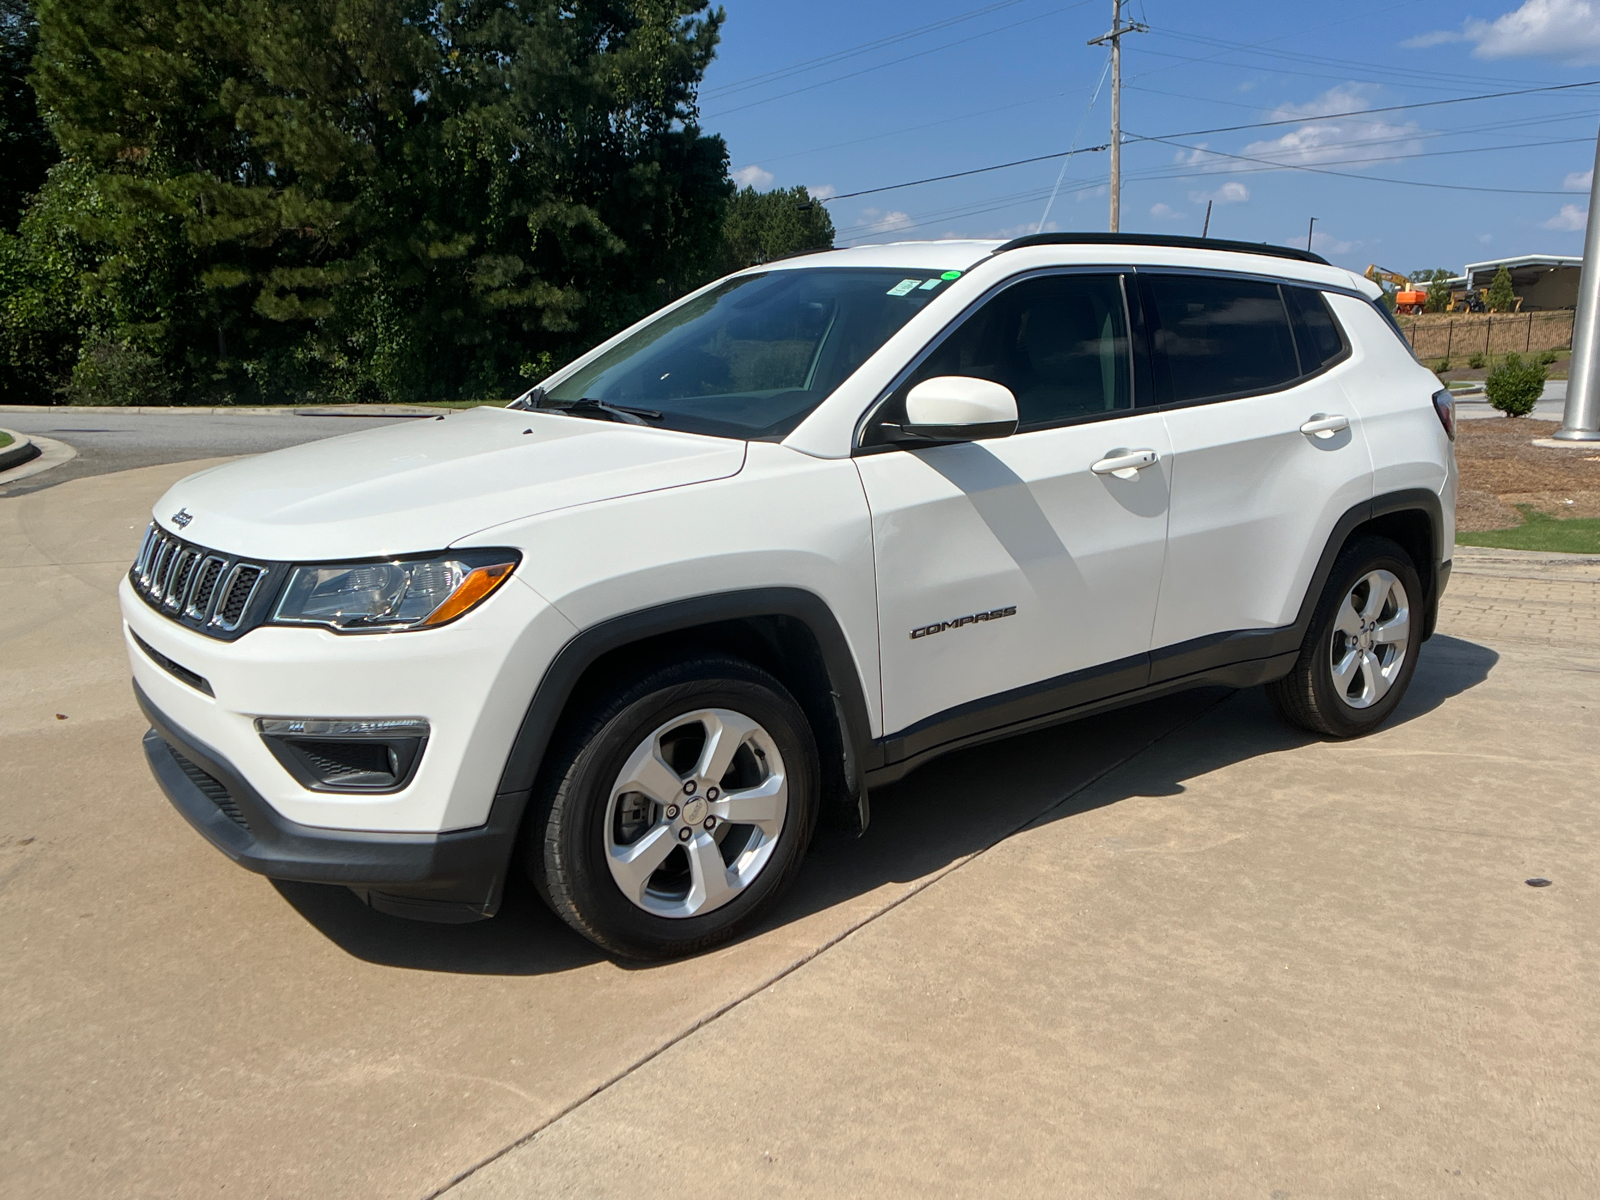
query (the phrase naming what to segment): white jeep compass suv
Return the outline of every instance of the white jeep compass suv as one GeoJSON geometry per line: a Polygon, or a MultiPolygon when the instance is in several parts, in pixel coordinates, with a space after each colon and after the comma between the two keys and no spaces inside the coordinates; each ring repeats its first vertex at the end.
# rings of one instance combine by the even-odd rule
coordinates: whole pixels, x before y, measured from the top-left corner
{"type": "Polygon", "coordinates": [[[864,827],[870,790],[945,752],[1195,685],[1266,686],[1289,721],[1327,736],[1354,737],[1383,722],[1405,693],[1450,571],[1455,480],[1452,401],[1414,358],[1368,282],[1307,253],[1260,245],[1152,236],[1049,234],[1007,242],[915,242],[817,253],[751,268],[695,292],[597,347],[512,404],[335,438],[205,470],[167,492],[120,596],[149,764],[172,802],[209,841],[244,867],[278,879],[343,883],[384,912],[447,922],[493,916],[509,872],[525,869],[546,902],[577,930],[616,954],[649,958],[691,952],[732,936],[770,906],[791,880],[828,805],[864,827]]]}

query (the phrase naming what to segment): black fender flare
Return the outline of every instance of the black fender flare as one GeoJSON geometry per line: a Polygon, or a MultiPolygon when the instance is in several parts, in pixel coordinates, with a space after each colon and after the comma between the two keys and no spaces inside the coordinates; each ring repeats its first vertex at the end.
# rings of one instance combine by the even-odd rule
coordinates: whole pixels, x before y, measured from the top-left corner
{"type": "Polygon", "coordinates": [[[818,643],[829,684],[841,742],[842,768],[863,828],[868,814],[864,772],[872,766],[877,748],[872,738],[862,680],[841,627],[828,604],[817,594],[800,588],[770,587],[710,594],[673,601],[609,618],[580,631],[559,650],[540,680],[510,749],[492,804],[490,823],[507,829],[519,825],[534,788],[542,762],[580,679],[603,655],[650,638],[719,623],[757,618],[787,617],[803,623],[818,643]]]}
{"type": "Polygon", "coordinates": [[[1423,641],[1434,633],[1443,581],[1447,578],[1443,542],[1443,509],[1439,495],[1425,488],[1412,488],[1385,493],[1347,510],[1336,523],[1328,539],[1303,599],[1294,626],[1296,648],[1305,635],[1339,553],[1357,528],[1385,516],[1410,511],[1421,511],[1428,519],[1432,549],[1426,561],[1416,563],[1424,588],[1423,641]]]}

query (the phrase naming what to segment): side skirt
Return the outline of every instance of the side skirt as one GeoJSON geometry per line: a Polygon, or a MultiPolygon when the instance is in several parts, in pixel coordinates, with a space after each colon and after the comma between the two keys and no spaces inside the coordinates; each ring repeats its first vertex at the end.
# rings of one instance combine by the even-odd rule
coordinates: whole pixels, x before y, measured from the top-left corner
{"type": "MultiPolygon", "coordinates": [[[[956,732],[953,726],[970,726],[974,715],[966,711],[951,719],[941,714],[916,726],[920,747],[866,774],[869,787],[894,783],[919,766],[945,754],[1202,686],[1252,687],[1284,677],[1292,669],[1299,652],[1298,641],[1293,648],[1265,657],[1222,663],[1185,673],[1172,675],[1111,695],[1085,696],[1085,691],[1100,686],[1102,677],[1086,681],[1067,676],[1046,691],[1033,692],[1033,699],[1053,701],[1050,711],[977,730],[956,732]],[[940,737],[947,730],[952,736],[940,737]]],[[[1191,653],[1198,657],[1215,653],[1208,644],[1221,640],[1207,638],[1200,647],[1175,647],[1152,656],[1159,662],[1182,663],[1191,653]]],[[[1268,636],[1277,641],[1293,635],[1293,627],[1228,637],[1263,639],[1257,645],[1265,646],[1268,636]]],[[[881,741],[887,757],[906,745],[907,737],[904,733],[881,741]]]]}

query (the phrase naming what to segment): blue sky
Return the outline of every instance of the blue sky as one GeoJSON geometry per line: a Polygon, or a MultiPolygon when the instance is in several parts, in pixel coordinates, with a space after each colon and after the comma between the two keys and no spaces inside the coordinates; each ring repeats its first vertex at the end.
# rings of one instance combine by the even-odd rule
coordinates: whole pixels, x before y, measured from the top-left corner
{"type": "MultiPolygon", "coordinates": [[[[1123,133],[1152,139],[1125,146],[1122,230],[1199,234],[1209,198],[1212,236],[1305,245],[1308,217],[1317,216],[1315,248],[1335,262],[1361,269],[1370,261],[1402,272],[1527,253],[1580,254],[1600,107],[1600,87],[1387,112],[1387,107],[1600,78],[1600,0],[1390,0],[1353,0],[1337,5],[1230,0],[1207,4],[1133,0],[1124,13],[1151,26],[1124,39],[1123,133]],[[1550,194],[1512,194],[1409,186],[1384,179],[1550,194]],[[1287,122],[1267,128],[1169,138],[1178,134],[1265,121],[1287,122]],[[1308,117],[1349,111],[1361,114],[1320,121],[1308,117]]],[[[735,177],[761,188],[802,184],[832,196],[1107,141],[1110,80],[1089,105],[1108,61],[1105,49],[1084,44],[1109,27],[1111,0],[810,0],[805,4],[725,0],[724,41],[700,96],[703,125],[727,138],[735,177]]],[[[1107,154],[1098,152],[829,203],[841,244],[946,236],[1013,236],[1036,228],[1105,230],[1107,154]]]]}

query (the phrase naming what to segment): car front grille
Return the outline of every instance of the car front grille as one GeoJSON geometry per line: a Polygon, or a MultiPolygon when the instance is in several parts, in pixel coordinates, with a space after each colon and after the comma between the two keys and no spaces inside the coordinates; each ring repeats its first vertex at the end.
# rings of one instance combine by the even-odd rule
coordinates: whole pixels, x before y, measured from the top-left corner
{"type": "Polygon", "coordinates": [[[152,523],[130,572],[129,579],[136,592],[152,608],[177,621],[210,636],[231,639],[260,623],[270,599],[269,588],[279,573],[274,569],[278,564],[250,562],[183,541],[152,523]]]}

